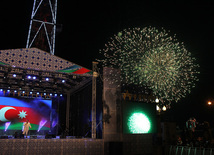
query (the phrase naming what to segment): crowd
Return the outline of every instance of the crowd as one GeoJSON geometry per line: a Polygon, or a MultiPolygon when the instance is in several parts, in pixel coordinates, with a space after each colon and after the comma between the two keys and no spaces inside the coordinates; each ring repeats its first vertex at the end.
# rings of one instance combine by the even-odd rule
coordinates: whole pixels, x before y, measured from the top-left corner
{"type": "Polygon", "coordinates": [[[205,121],[203,123],[199,124],[194,117],[191,117],[190,119],[186,121],[186,125],[183,130],[177,137],[177,145],[187,146],[202,147],[208,147],[206,148],[214,147],[212,132],[212,130],[209,122],[205,121]]]}

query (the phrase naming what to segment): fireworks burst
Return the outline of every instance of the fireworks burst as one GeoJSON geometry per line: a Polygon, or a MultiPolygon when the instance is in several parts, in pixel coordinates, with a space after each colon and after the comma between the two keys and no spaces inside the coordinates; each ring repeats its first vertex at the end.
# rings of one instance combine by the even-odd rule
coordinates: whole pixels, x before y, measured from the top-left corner
{"type": "Polygon", "coordinates": [[[126,84],[132,84],[137,85],[148,86],[153,92],[153,94],[163,101],[177,101],[187,95],[195,85],[195,83],[198,79],[197,78],[198,70],[199,65],[195,64],[195,58],[192,57],[190,52],[187,51],[184,46],[183,43],[179,43],[175,38],[170,36],[164,29],[159,30],[155,28],[151,27],[147,27],[142,29],[140,28],[126,29],[113,36],[107,44],[105,44],[105,48],[100,51],[104,56],[106,58],[98,61],[102,62],[103,66],[117,68],[120,70],[121,77],[121,81],[126,84]]]}

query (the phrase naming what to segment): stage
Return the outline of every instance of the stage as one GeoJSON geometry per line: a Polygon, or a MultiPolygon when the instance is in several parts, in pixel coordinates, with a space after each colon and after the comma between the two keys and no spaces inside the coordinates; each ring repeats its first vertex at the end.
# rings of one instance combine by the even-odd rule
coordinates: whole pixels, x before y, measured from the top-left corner
{"type": "Polygon", "coordinates": [[[22,139],[16,139],[8,137],[8,139],[1,139],[0,141],[0,145],[1,155],[15,155],[24,154],[28,155],[34,154],[38,154],[43,155],[41,154],[49,155],[47,154],[54,155],[52,154],[61,155],[80,155],[84,154],[91,155],[98,155],[103,154],[104,150],[104,143],[103,139],[80,138],[79,139],[70,137],[68,137],[64,139],[58,139],[57,138],[45,139],[44,135],[43,137],[32,136],[28,136],[28,138],[22,139]],[[42,139],[37,139],[40,138],[42,139]]]}
{"type": "Polygon", "coordinates": [[[103,74],[104,80],[97,78],[97,82],[93,77],[92,71],[65,60],[49,54],[39,49],[31,48],[32,49],[0,50],[0,56],[2,65],[0,65],[0,104],[0,113],[2,117],[0,119],[0,154],[57,154],[80,155],[84,154],[103,155],[121,154],[125,155],[140,154],[152,155],[156,147],[155,143],[156,135],[156,110],[154,104],[149,106],[150,100],[140,94],[139,98],[135,98],[130,92],[123,90],[118,87],[121,83],[114,83],[115,78],[119,78],[120,76],[117,71],[111,68],[104,68],[103,74]],[[149,130],[137,132],[131,129],[128,123],[132,113],[135,113],[134,109],[139,109],[142,113],[144,108],[147,109],[144,113],[151,120],[149,130]],[[29,136],[25,139],[22,134],[23,124],[28,119],[32,127],[29,131],[29,136]],[[28,58],[25,63],[21,58],[28,58]],[[37,65],[34,58],[38,59],[37,65]],[[116,75],[111,76],[112,72],[116,75]],[[7,60],[11,57],[11,61],[7,60]]]}

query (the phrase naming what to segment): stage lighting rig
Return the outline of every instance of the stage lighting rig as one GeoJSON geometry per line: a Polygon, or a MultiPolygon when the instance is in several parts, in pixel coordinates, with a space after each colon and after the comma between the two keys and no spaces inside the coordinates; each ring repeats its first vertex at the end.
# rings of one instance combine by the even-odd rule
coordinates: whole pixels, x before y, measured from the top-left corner
{"type": "Polygon", "coordinates": [[[18,67],[13,67],[4,65],[0,65],[0,87],[6,94],[7,90],[10,90],[10,94],[23,95],[38,95],[46,93],[46,95],[51,94],[55,94],[52,96],[63,94],[68,92],[72,92],[91,80],[91,77],[89,76],[86,77],[81,75],[71,74],[59,72],[47,71],[28,69],[26,69],[18,67]],[[38,91],[41,94],[37,94],[38,91]]]}

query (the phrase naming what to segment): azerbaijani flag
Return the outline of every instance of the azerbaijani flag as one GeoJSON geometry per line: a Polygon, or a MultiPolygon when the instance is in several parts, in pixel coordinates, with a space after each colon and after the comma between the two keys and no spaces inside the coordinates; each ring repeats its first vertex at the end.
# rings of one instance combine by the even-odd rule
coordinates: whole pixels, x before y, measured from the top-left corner
{"type": "Polygon", "coordinates": [[[32,130],[38,130],[40,125],[42,124],[44,126],[40,129],[43,130],[50,130],[50,126],[51,122],[50,118],[51,114],[52,102],[51,100],[45,100],[34,98],[20,98],[4,97],[0,97],[0,130],[4,130],[5,126],[3,125],[7,122],[11,122],[10,127],[9,125],[8,130],[22,130],[23,125],[23,121],[24,122],[28,119],[31,124],[32,128],[32,130]]]}

